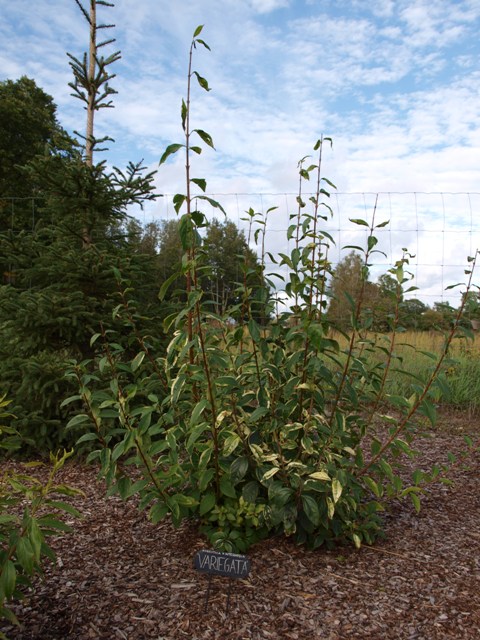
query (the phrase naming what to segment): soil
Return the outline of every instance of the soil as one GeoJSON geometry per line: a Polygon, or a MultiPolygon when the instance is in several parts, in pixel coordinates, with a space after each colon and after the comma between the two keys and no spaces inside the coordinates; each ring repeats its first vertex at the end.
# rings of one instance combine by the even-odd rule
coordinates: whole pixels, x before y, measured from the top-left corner
{"type": "MultiPolygon", "coordinates": [[[[451,474],[454,485],[433,484],[427,488],[419,515],[410,502],[394,503],[386,517],[386,537],[372,547],[307,550],[284,538],[269,539],[248,551],[252,569],[249,578],[235,581],[219,577],[212,578],[209,605],[205,611],[208,577],[193,570],[193,555],[207,544],[190,524],[175,530],[167,520],[153,527],[131,502],[125,503],[115,497],[106,498],[103,484],[97,481],[95,469],[72,463],[62,471],[61,481],[83,489],[87,498],[75,501],[84,518],[73,523],[74,532],[51,542],[57,554],[56,565],[47,565],[44,576],[14,609],[22,624],[21,629],[0,625],[10,640],[83,640],[272,639],[383,639],[433,640],[450,638],[480,639],[480,456],[478,452],[454,467],[451,474]],[[228,591],[231,584],[231,601],[227,610],[228,591]]],[[[413,462],[417,466],[446,462],[447,452],[465,450],[462,433],[478,434],[480,420],[455,411],[441,415],[440,424],[421,445],[422,456],[413,462]]]]}

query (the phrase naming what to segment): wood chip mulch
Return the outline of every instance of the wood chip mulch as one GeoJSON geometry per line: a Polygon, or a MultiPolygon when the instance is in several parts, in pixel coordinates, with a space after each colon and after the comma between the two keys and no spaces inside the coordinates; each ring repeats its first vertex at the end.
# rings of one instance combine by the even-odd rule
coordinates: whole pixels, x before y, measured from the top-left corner
{"type": "MultiPolygon", "coordinates": [[[[387,538],[359,551],[348,547],[310,552],[283,538],[271,539],[255,546],[249,552],[252,568],[249,579],[233,582],[230,609],[226,611],[229,580],[217,577],[212,580],[209,608],[204,612],[208,577],[193,570],[193,555],[206,545],[191,524],[175,530],[167,520],[153,527],[133,504],[105,496],[103,484],[97,481],[95,469],[73,463],[62,471],[61,481],[83,489],[87,498],[75,501],[84,518],[73,523],[75,532],[52,542],[57,554],[56,566],[47,566],[44,578],[36,581],[33,589],[14,609],[23,625],[18,629],[0,624],[10,640],[89,640],[265,639],[382,640],[388,639],[433,640],[448,638],[480,639],[480,455],[476,453],[453,471],[454,486],[431,485],[422,501],[422,510],[417,516],[410,502],[393,505],[386,519],[387,538]]],[[[452,413],[443,416],[440,427],[421,446],[423,456],[412,464],[426,468],[430,462],[445,463],[447,451],[464,450],[462,432],[479,434],[480,419],[452,413]]]]}

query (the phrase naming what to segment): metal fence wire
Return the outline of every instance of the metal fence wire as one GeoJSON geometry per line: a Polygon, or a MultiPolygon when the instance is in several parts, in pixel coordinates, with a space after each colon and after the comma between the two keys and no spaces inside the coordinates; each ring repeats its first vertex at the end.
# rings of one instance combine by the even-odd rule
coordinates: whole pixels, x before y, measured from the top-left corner
{"type": "MultiPolygon", "coordinates": [[[[413,256],[410,262],[410,271],[413,275],[413,282],[419,289],[413,294],[431,306],[436,300],[458,305],[460,290],[445,290],[448,285],[464,281],[468,260],[480,247],[480,192],[362,192],[350,193],[334,192],[325,201],[332,210],[332,215],[324,210],[327,220],[322,221],[323,229],[333,236],[336,244],[329,249],[328,258],[334,267],[351,250],[345,247],[353,245],[365,246],[368,229],[354,224],[350,220],[361,218],[370,223],[375,212],[375,223],[388,221],[388,225],[376,231],[379,252],[372,257],[370,272],[372,282],[392,267],[401,256],[405,247],[413,256]]],[[[220,202],[230,218],[242,229],[246,230],[245,213],[250,207],[266,216],[266,251],[275,254],[279,252],[288,253],[293,246],[287,239],[287,230],[290,223],[289,215],[296,213],[298,207],[295,193],[218,193],[209,195],[220,202]]],[[[150,209],[144,212],[144,221],[171,219],[176,216],[172,203],[172,195],[166,194],[150,209]]],[[[221,218],[217,209],[204,209],[207,216],[221,218]]],[[[269,264],[267,259],[266,267],[276,271],[276,265],[269,264]]],[[[305,202],[312,194],[302,194],[305,202]]],[[[480,282],[480,274],[475,281],[480,282]]]]}
{"type": "MultiPolygon", "coordinates": [[[[370,223],[375,211],[375,224],[388,221],[387,225],[376,230],[379,251],[372,258],[369,277],[373,282],[395,264],[405,248],[411,253],[410,271],[418,291],[412,294],[430,305],[437,301],[458,305],[460,290],[446,290],[447,285],[465,281],[465,270],[468,266],[467,258],[480,249],[480,192],[362,192],[352,193],[332,192],[325,202],[331,208],[331,213],[324,207],[322,228],[334,238],[336,244],[329,248],[328,258],[334,267],[348,252],[351,245],[365,246],[368,229],[350,222],[360,217],[370,223]]],[[[268,254],[289,253],[294,244],[286,238],[291,216],[298,211],[296,193],[211,193],[207,195],[221,203],[230,220],[247,233],[246,213],[250,208],[262,215],[265,223],[266,270],[279,271],[278,266],[269,261],[268,254]]],[[[0,228],[34,230],[37,213],[37,201],[33,198],[7,198],[2,201],[0,228]]],[[[137,209],[128,212],[143,224],[177,218],[173,205],[173,193],[164,195],[141,211],[137,209]]],[[[223,214],[203,200],[200,207],[209,219],[221,219],[223,214]]],[[[308,208],[308,199],[312,194],[304,193],[303,198],[308,208]]],[[[261,248],[252,241],[250,246],[258,252],[261,248]]],[[[479,284],[480,275],[473,280],[479,284]]]]}

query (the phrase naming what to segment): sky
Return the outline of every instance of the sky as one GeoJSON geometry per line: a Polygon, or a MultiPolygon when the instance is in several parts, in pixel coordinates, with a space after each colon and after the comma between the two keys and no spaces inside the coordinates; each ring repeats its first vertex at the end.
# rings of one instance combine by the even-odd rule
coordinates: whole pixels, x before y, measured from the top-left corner
{"type": "MultiPolygon", "coordinates": [[[[324,143],[321,174],[337,186],[329,201],[335,216],[323,224],[337,239],[329,257],[334,263],[344,255],[343,245],[365,242],[364,232],[348,220],[360,217],[391,222],[379,235],[381,253],[372,260],[372,278],[387,270],[407,247],[412,255],[411,270],[423,301],[456,300],[454,293],[444,291],[447,285],[463,281],[467,259],[480,245],[480,0],[167,0],[117,0],[113,8],[99,7],[99,21],[117,25],[103,33],[117,41],[103,50],[106,55],[120,49],[122,57],[114,66],[115,109],[102,109],[96,116],[96,135],[109,135],[116,140],[104,157],[119,168],[142,159],[149,170],[159,169],[156,178],[157,191],[165,195],[137,216],[145,222],[174,216],[170,195],[184,191],[184,158],[178,153],[159,168],[157,163],[167,145],[182,141],[180,106],[186,94],[189,45],[197,25],[205,25],[200,36],[212,50],[197,46],[192,67],[209,82],[210,92],[193,85],[191,111],[192,127],[208,131],[216,145],[193,160],[194,175],[207,179],[209,194],[214,194],[239,226],[249,206],[264,213],[274,205],[267,222],[267,249],[287,251],[285,236],[289,214],[295,214],[299,159],[309,155],[317,162],[313,146],[321,136],[332,137],[333,147],[324,143]]],[[[88,26],[74,0],[0,0],[0,81],[27,75],[55,99],[60,123],[68,130],[84,131],[85,116],[81,103],[70,95],[71,72],[66,51],[80,58],[88,45],[88,26]]]]}

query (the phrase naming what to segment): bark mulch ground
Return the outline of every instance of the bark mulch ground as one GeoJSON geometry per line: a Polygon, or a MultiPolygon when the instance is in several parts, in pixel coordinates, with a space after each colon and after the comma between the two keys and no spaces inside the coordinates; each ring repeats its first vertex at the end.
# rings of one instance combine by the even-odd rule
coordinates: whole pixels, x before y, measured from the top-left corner
{"type": "MultiPolygon", "coordinates": [[[[0,627],[11,640],[74,640],[279,639],[383,639],[433,640],[448,638],[480,639],[480,458],[477,453],[453,472],[454,486],[430,485],[418,516],[410,503],[395,504],[385,519],[387,538],[359,551],[348,547],[310,552],[283,538],[267,540],[249,551],[252,568],[249,578],[233,583],[231,607],[226,612],[228,579],[213,578],[208,612],[204,611],[207,577],[193,570],[194,552],[207,545],[190,525],[175,529],[167,521],[153,527],[132,504],[105,497],[103,485],[96,480],[96,470],[74,463],[62,471],[62,481],[83,489],[87,498],[77,502],[84,519],[74,523],[74,532],[53,542],[57,555],[56,566],[46,566],[45,575],[14,609],[23,624],[20,629],[0,627]]],[[[480,419],[450,412],[442,417],[440,426],[422,445],[423,456],[413,464],[427,468],[429,463],[445,463],[447,451],[464,449],[462,433],[479,431],[480,419]]]]}

